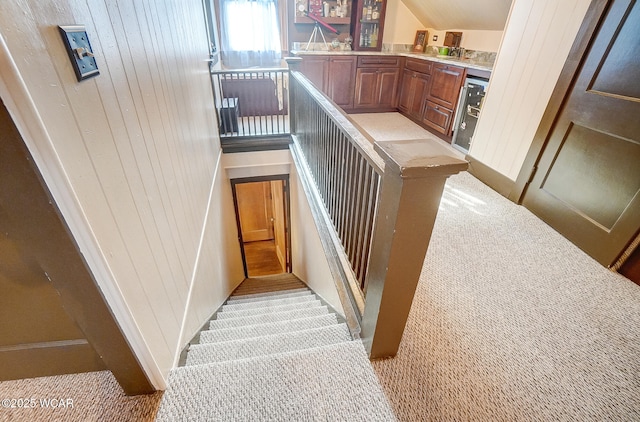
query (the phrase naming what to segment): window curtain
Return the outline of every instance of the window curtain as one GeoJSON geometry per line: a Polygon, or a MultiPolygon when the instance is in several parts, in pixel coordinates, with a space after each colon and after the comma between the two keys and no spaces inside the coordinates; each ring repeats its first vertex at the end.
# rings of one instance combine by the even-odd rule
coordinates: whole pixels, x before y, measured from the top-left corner
{"type": "Polygon", "coordinates": [[[223,64],[230,68],[241,68],[279,66],[281,61],[281,48],[279,31],[278,10],[276,0],[220,0],[220,24],[222,55],[223,64]]]}

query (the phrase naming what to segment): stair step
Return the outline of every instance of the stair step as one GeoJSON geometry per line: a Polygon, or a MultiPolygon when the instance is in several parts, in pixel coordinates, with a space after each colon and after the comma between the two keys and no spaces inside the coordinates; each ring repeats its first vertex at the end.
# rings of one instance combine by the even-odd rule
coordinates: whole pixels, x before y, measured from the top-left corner
{"type": "Polygon", "coordinates": [[[338,320],[334,313],[321,316],[268,323],[245,326],[246,327],[216,329],[214,330],[202,331],[200,335],[200,344],[245,339],[269,335],[306,330],[316,328],[337,324],[338,320]]]}
{"type": "Polygon", "coordinates": [[[335,325],[290,333],[285,333],[253,338],[216,343],[199,344],[191,346],[187,356],[186,365],[195,365],[256,357],[262,355],[267,355],[317,347],[352,340],[346,324],[337,324],[335,325]]]}
{"type": "Polygon", "coordinates": [[[253,294],[247,295],[231,296],[227,301],[228,304],[243,303],[255,301],[259,301],[272,298],[281,298],[301,296],[308,295],[313,293],[310,289],[306,288],[302,288],[300,289],[286,290],[274,292],[253,294]]]}
{"type": "Polygon", "coordinates": [[[209,421],[213,420],[256,421],[292,421],[311,420],[391,422],[396,420],[360,341],[351,341],[318,348],[248,359],[203,365],[180,367],[171,371],[168,382],[168,387],[163,396],[156,420],[160,422],[171,421],[209,421]]]}
{"type": "Polygon", "coordinates": [[[282,321],[293,319],[307,318],[309,317],[329,314],[329,309],[325,306],[287,311],[268,314],[256,315],[238,318],[224,319],[218,319],[210,321],[209,329],[241,327],[248,325],[262,324],[262,323],[282,321]]]}
{"type": "Polygon", "coordinates": [[[233,311],[222,311],[216,314],[216,319],[225,319],[245,317],[250,316],[276,313],[286,311],[301,309],[307,309],[322,306],[321,300],[315,300],[313,301],[281,305],[270,307],[265,307],[233,311]]]}
{"type": "Polygon", "coordinates": [[[248,309],[276,306],[297,303],[301,303],[310,301],[317,300],[316,294],[310,294],[308,295],[291,297],[274,299],[268,299],[252,302],[248,302],[235,304],[235,303],[223,305],[220,311],[234,311],[248,309]]]}

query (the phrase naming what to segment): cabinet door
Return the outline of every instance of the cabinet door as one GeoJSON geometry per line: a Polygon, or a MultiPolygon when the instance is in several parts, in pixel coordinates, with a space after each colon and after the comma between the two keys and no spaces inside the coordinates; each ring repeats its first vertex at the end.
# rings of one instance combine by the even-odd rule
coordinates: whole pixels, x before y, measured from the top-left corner
{"type": "Polygon", "coordinates": [[[423,119],[422,120],[423,123],[440,133],[448,135],[449,129],[451,125],[453,114],[452,110],[430,101],[426,101],[423,119]]]}
{"type": "Polygon", "coordinates": [[[354,78],[356,71],[356,56],[344,56],[342,57],[332,57],[329,62],[326,93],[337,105],[345,109],[353,108],[354,100],[354,78]]]}
{"type": "Polygon", "coordinates": [[[412,86],[414,78],[416,77],[416,73],[406,69],[403,72],[400,89],[400,93],[398,99],[398,108],[405,113],[409,113],[414,94],[414,90],[412,86]]]}
{"type": "Polygon", "coordinates": [[[398,88],[399,72],[399,68],[376,68],[368,67],[366,68],[358,68],[356,75],[356,83],[354,105],[357,108],[370,109],[387,109],[394,108],[396,103],[396,95],[398,88]]]}
{"type": "Polygon", "coordinates": [[[452,110],[455,109],[458,99],[459,92],[462,86],[465,72],[464,68],[440,63],[435,63],[432,69],[432,82],[429,94],[429,100],[452,110]]]}
{"type": "Polygon", "coordinates": [[[301,72],[321,91],[326,92],[329,63],[329,56],[304,56],[301,66],[301,72]]]}
{"type": "Polygon", "coordinates": [[[396,104],[396,95],[398,87],[399,75],[400,73],[398,68],[389,68],[387,69],[383,68],[378,70],[377,87],[377,99],[376,99],[378,107],[383,108],[393,108],[396,104]]]}
{"type": "Polygon", "coordinates": [[[378,83],[378,70],[374,68],[358,68],[356,75],[356,83],[354,104],[356,108],[373,108],[377,107],[378,101],[377,85],[378,83]]]}
{"type": "Polygon", "coordinates": [[[429,75],[405,70],[403,76],[399,98],[399,102],[398,106],[400,110],[417,119],[422,120],[422,109],[428,92],[430,76],[429,75]]]}

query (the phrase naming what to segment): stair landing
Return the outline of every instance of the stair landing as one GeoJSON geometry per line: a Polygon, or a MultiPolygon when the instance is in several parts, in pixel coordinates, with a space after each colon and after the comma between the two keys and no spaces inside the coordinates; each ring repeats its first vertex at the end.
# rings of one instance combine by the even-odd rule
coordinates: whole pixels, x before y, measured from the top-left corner
{"type": "Polygon", "coordinates": [[[291,290],[308,287],[294,275],[289,273],[275,275],[270,276],[247,278],[236,288],[232,294],[233,297],[235,297],[252,294],[271,292],[275,292],[285,290],[291,290]]]}

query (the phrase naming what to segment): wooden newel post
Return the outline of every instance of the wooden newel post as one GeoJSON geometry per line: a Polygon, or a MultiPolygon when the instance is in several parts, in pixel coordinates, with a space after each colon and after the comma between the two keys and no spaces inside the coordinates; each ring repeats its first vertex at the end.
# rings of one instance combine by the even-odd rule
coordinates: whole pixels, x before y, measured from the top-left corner
{"type": "Polygon", "coordinates": [[[467,169],[468,163],[455,157],[443,146],[432,140],[408,140],[410,141],[376,142],[374,148],[386,162],[380,195],[379,205],[372,242],[371,255],[366,284],[366,301],[362,325],[362,338],[371,358],[394,357],[400,344],[429,243],[446,179],[451,176],[467,169]]]}
{"type": "Polygon", "coordinates": [[[296,70],[296,71],[300,70],[300,66],[303,60],[303,58],[299,57],[285,57],[284,59],[288,66],[290,70],[296,70]]]}
{"type": "MultiPolygon", "coordinates": [[[[295,134],[297,130],[297,110],[295,102],[296,102],[292,91],[293,85],[297,82],[292,80],[291,74],[289,76],[288,91],[288,95],[290,131],[291,134],[295,134]]],[[[301,57],[285,57],[284,59],[288,66],[290,71],[300,71],[300,67],[303,60],[301,57]]]]}

